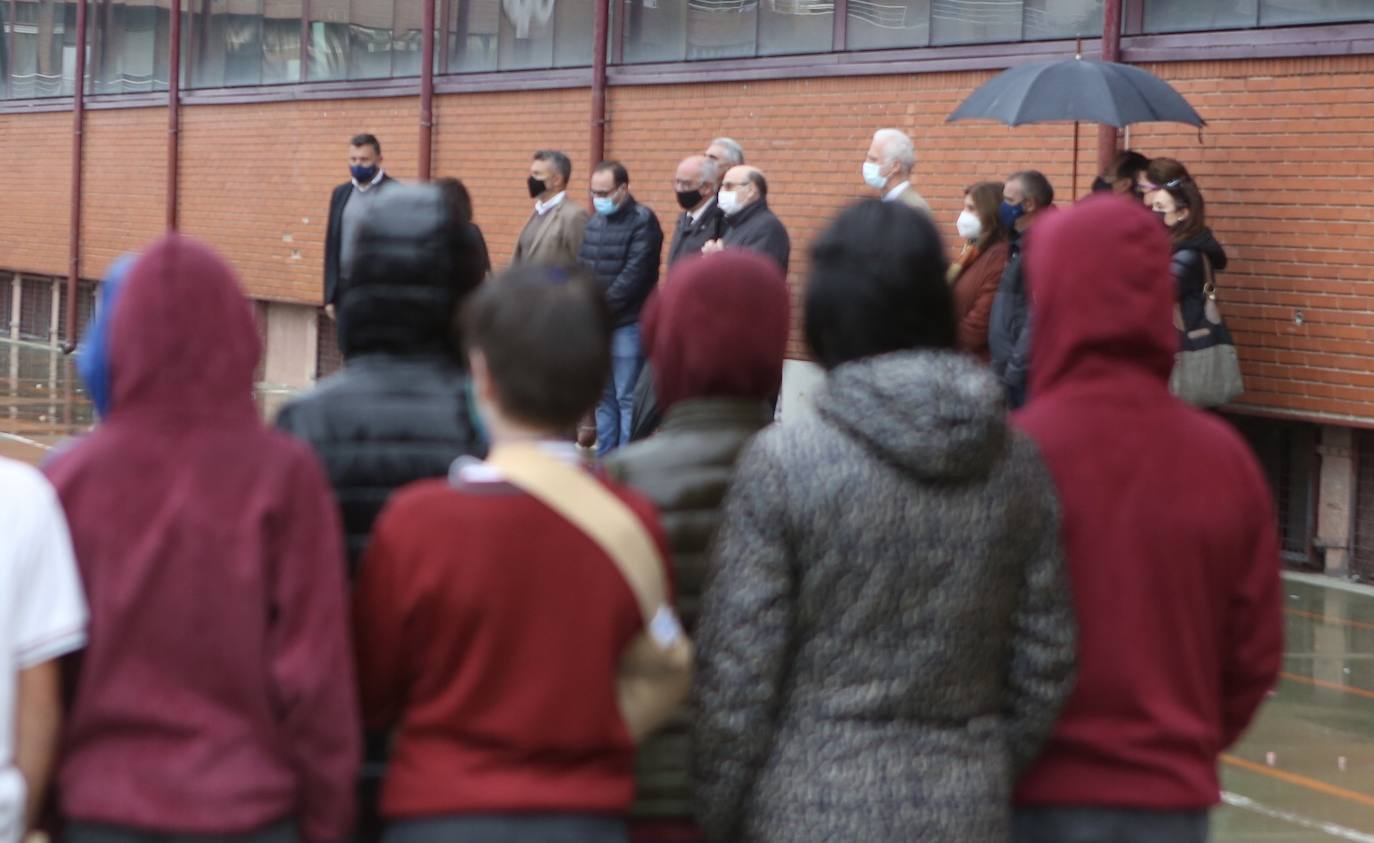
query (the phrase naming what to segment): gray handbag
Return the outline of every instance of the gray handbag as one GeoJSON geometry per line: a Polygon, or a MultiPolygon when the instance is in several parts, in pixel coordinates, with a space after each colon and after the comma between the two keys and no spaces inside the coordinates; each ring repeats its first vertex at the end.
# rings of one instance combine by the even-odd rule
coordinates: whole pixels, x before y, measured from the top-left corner
{"type": "Polygon", "coordinates": [[[1235,345],[1221,315],[1217,300],[1215,278],[1210,260],[1203,254],[1206,278],[1203,288],[1204,304],[1202,321],[1193,327],[1185,326],[1180,305],[1175,303],[1174,321],[1180,335],[1180,346],[1170,378],[1170,390],[1181,399],[1198,407],[1211,408],[1227,404],[1245,391],[1235,345]]]}

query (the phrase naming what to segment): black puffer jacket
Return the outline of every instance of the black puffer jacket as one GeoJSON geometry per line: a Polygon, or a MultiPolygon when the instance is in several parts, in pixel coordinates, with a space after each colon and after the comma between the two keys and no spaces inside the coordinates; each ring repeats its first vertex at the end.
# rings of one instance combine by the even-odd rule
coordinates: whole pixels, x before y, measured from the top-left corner
{"type": "Polygon", "coordinates": [[[645,301],[657,284],[663,237],[661,226],[652,210],[629,197],[622,206],[609,215],[595,214],[588,221],[578,256],[579,263],[593,273],[603,287],[616,328],[636,324],[645,301]]]}
{"type": "Polygon", "coordinates": [[[1204,287],[1207,280],[1206,262],[1210,261],[1213,272],[1224,270],[1228,262],[1226,252],[1208,227],[1189,238],[1173,243],[1172,271],[1176,284],[1176,300],[1179,305],[1185,330],[1192,330],[1203,323],[1205,300],[1204,287]]]}
{"type": "Polygon", "coordinates": [[[468,379],[449,333],[453,315],[462,298],[479,283],[483,272],[472,230],[450,219],[437,192],[427,186],[406,186],[379,197],[360,232],[354,276],[341,292],[339,318],[340,341],[346,362],[344,369],[286,405],[277,416],[277,426],[311,444],[325,466],[342,511],[350,569],[355,569],[379,512],[394,489],[419,479],[446,475],[453,460],[464,455],[482,456],[486,447],[476,429],[468,395],[468,379]]]}

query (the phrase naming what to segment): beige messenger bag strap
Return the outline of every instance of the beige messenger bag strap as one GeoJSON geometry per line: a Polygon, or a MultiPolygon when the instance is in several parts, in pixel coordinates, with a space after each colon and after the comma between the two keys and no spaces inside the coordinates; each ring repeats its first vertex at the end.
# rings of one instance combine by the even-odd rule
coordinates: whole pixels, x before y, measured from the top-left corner
{"type": "Polygon", "coordinates": [[[669,603],[664,561],[650,534],[636,514],[588,472],[544,451],[537,445],[498,445],[485,462],[501,471],[507,481],[549,506],[552,510],[590,537],[613,561],[637,599],[645,630],[628,645],[620,664],[617,686],[619,707],[631,736],[637,742],[670,719],[690,689],[693,649],[669,603]]]}

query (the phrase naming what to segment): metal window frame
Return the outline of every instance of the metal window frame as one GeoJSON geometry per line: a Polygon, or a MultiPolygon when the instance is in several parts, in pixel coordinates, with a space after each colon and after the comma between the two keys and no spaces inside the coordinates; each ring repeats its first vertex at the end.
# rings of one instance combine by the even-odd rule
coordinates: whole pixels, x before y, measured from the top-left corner
{"type": "MultiPolygon", "coordinates": [[[[867,51],[853,51],[784,56],[609,66],[606,84],[617,86],[888,75],[1004,68],[1049,56],[1062,55],[1073,47],[1073,40],[1064,40],[867,51]]],[[[1122,61],[1133,63],[1334,56],[1374,53],[1374,22],[1158,35],[1125,35],[1122,39],[1122,61]]],[[[419,96],[419,76],[359,82],[340,80],[214,89],[181,89],[183,106],[419,96]]],[[[489,71],[435,76],[435,90],[438,94],[584,88],[592,85],[591,67],[540,70],[489,71]]],[[[92,110],[165,106],[166,94],[87,95],[86,107],[92,110]]],[[[72,110],[72,96],[37,99],[0,101],[0,114],[33,113],[72,110]]],[[[1124,13],[1127,30],[1139,4],[1128,0],[1124,13]]],[[[1084,52],[1100,51],[1101,38],[1083,40],[1084,52]]]]}

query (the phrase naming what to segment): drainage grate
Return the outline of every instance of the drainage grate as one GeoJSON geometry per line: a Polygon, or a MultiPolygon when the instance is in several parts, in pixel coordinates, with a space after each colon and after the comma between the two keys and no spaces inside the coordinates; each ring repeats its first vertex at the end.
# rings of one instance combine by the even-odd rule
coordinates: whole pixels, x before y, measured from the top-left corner
{"type": "Polygon", "coordinates": [[[322,379],[342,368],[342,359],[338,344],[338,340],[335,321],[327,316],[322,308],[318,315],[317,346],[317,362],[316,379],[322,379]]]}
{"type": "Polygon", "coordinates": [[[1296,567],[1317,569],[1318,565],[1315,549],[1317,483],[1319,478],[1317,447],[1317,426],[1307,423],[1248,417],[1235,417],[1230,419],[1252,447],[1268,480],[1274,497],[1281,539],[1281,548],[1285,561],[1296,567]]]}
{"type": "Polygon", "coordinates": [[[53,286],[51,279],[34,277],[23,277],[21,285],[21,299],[19,333],[19,338],[42,342],[51,342],[53,338],[51,330],[53,286]]]}

